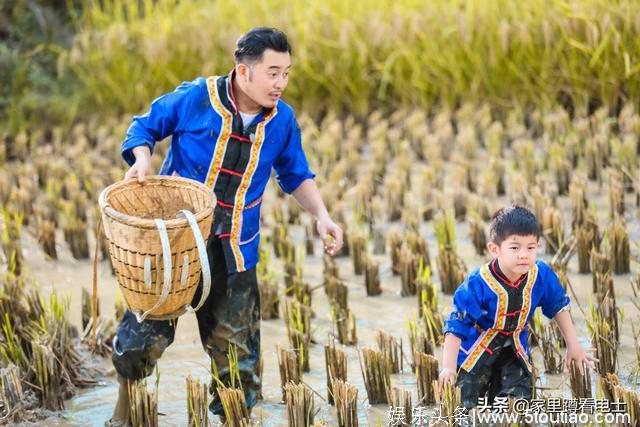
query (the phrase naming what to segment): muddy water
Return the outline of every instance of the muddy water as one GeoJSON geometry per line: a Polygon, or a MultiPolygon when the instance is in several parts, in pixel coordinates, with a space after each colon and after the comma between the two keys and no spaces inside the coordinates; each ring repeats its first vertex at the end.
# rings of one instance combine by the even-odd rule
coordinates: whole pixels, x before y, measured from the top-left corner
{"type": "MultiPolygon", "coordinates": [[[[392,276],[389,255],[375,256],[381,263],[382,296],[366,297],[363,276],[354,276],[350,257],[337,259],[341,275],[349,286],[349,306],[356,316],[359,346],[374,347],[374,332],[380,328],[403,340],[405,354],[404,373],[392,376],[392,386],[411,390],[414,406],[417,398],[416,381],[409,368],[409,362],[406,322],[416,313],[416,297],[400,297],[400,278],[392,276]]],[[[208,382],[207,367],[209,362],[200,345],[194,314],[187,314],[180,319],[175,341],[159,362],[160,385],[159,390],[160,425],[173,426],[187,425],[185,377],[190,375],[208,382]]],[[[43,260],[40,250],[30,236],[25,236],[25,254],[32,274],[46,293],[52,290],[71,297],[71,319],[76,324],[80,323],[80,302],[81,288],[91,289],[91,262],[73,260],[64,245],[59,246],[60,260],[55,262],[43,260]]],[[[262,321],[262,348],[264,360],[263,392],[264,398],[253,411],[253,419],[267,426],[286,425],[286,414],[284,405],[280,403],[281,396],[280,381],[276,355],[276,346],[288,347],[285,327],[282,319],[262,321]]],[[[64,418],[49,419],[42,425],[59,426],[101,426],[109,418],[116,399],[117,388],[110,361],[106,359],[102,364],[111,373],[103,378],[100,386],[79,391],[75,397],[66,403],[64,418]]],[[[311,372],[304,374],[304,381],[316,391],[317,418],[326,420],[328,425],[337,425],[335,409],[326,404],[326,386],[323,345],[331,331],[330,311],[326,296],[321,289],[313,294],[313,306],[316,316],[312,321],[313,336],[318,343],[310,348],[311,372]]],[[[635,367],[635,350],[632,339],[631,324],[640,320],[640,314],[631,301],[630,276],[615,276],[616,292],[619,306],[626,314],[621,326],[622,343],[619,352],[619,375],[623,381],[628,383],[631,370],[635,367]]],[[[348,381],[359,388],[359,420],[361,425],[386,425],[388,406],[368,404],[355,346],[343,347],[348,353],[348,381]]],[[[116,295],[117,284],[106,263],[99,265],[99,291],[103,316],[112,316],[116,295]]],[[[586,311],[591,294],[591,275],[577,275],[577,260],[574,256],[569,265],[569,276],[579,302],[586,311]]],[[[475,255],[470,239],[467,225],[463,223],[456,228],[459,250],[469,269],[479,265],[485,260],[475,255]]],[[[538,384],[546,395],[569,395],[568,377],[560,375],[542,375],[538,384]]],[[[306,256],[303,278],[313,286],[322,283],[322,261],[319,251],[321,247],[317,241],[315,256],[306,256]]],[[[582,345],[589,346],[588,328],[573,296],[572,312],[582,345]]],[[[421,234],[428,239],[430,253],[434,261],[437,253],[433,228],[431,223],[422,225],[421,234]]],[[[439,294],[441,312],[448,313],[452,307],[452,297],[439,294]]],[[[629,229],[632,241],[639,241],[637,221],[630,218],[629,229]]],[[[302,227],[294,227],[293,240],[302,245],[304,238],[302,227]]],[[[544,371],[540,350],[533,348],[532,353],[540,372],[544,371]]],[[[441,348],[435,354],[441,358],[441,348]]],[[[277,270],[282,271],[276,259],[277,270]]],[[[547,259],[541,249],[540,256],[547,259]]],[[[64,242],[61,235],[57,242],[64,242]]]]}

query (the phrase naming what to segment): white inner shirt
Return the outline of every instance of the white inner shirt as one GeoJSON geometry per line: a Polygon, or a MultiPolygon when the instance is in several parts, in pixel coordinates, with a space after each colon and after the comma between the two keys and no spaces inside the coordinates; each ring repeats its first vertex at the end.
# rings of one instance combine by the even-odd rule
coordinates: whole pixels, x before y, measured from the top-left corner
{"type": "Polygon", "coordinates": [[[255,118],[259,113],[251,114],[244,113],[240,111],[240,115],[242,119],[243,125],[243,129],[246,131],[255,118]]]}

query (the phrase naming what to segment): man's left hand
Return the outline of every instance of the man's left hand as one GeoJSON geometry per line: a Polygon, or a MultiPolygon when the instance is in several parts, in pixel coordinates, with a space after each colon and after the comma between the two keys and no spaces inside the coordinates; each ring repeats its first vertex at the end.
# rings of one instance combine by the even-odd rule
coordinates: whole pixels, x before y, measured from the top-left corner
{"type": "Polygon", "coordinates": [[[328,217],[324,218],[319,218],[317,222],[317,230],[324,244],[324,248],[327,253],[332,256],[339,252],[343,245],[343,230],[334,222],[328,217]]]}

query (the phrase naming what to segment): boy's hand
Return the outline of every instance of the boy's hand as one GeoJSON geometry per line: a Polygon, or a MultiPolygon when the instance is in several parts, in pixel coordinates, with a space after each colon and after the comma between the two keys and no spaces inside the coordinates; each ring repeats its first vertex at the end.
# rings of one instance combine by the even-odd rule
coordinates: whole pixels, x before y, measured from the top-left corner
{"type": "Polygon", "coordinates": [[[439,389],[442,390],[445,384],[449,384],[453,386],[455,385],[456,379],[456,373],[454,369],[444,367],[441,371],[439,375],[438,382],[439,389]]]}
{"type": "Polygon", "coordinates": [[[571,361],[575,361],[576,364],[580,371],[581,375],[584,374],[583,369],[583,363],[584,363],[591,368],[595,368],[595,362],[599,362],[599,359],[596,358],[589,354],[597,350],[594,348],[585,349],[578,345],[567,346],[567,355],[566,359],[567,367],[570,371],[571,367],[571,361]]]}

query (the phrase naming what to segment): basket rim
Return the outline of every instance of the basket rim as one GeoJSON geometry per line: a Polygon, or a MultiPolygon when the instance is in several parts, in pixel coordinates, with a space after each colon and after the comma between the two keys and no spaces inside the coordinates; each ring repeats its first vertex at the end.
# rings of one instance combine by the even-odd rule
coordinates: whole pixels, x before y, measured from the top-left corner
{"type": "MultiPolygon", "coordinates": [[[[134,226],[146,229],[156,229],[157,227],[154,219],[146,219],[123,213],[111,207],[107,200],[108,195],[114,190],[137,182],[137,178],[132,178],[116,182],[103,189],[99,196],[98,202],[102,213],[110,219],[125,225],[134,226]]],[[[203,184],[198,181],[184,177],[155,175],[145,176],[145,182],[138,184],[143,186],[148,183],[156,183],[169,181],[196,188],[198,190],[207,193],[210,198],[210,204],[204,209],[193,213],[198,223],[205,219],[213,213],[216,201],[216,197],[213,191],[203,184]]],[[[179,228],[188,225],[188,220],[184,217],[164,221],[167,229],[179,228]]]]}

